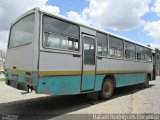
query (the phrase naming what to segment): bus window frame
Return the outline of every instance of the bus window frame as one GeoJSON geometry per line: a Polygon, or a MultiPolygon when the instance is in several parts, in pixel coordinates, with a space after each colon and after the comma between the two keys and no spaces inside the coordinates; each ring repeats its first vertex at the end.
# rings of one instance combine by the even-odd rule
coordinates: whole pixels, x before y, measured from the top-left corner
{"type": "MultiPolygon", "coordinates": [[[[96,31],[96,37],[95,35],[96,45],[96,55],[99,57],[105,57],[103,58],[108,57],[109,54],[108,49],[109,51],[108,47],[109,45],[108,34],[98,31],[96,31]],[[98,33],[102,34],[106,36],[107,49],[107,53],[105,54],[101,53],[103,54],[98,54],[98,42],[97,35],[98,33]]],[[[103,49],[103,47],[101,48],[103,49]]],[[[102,50],[102,51],[103,51],[104,50],[102,50]]]]}
{"type": "Polygon", "coordinates": [[[136,49],[136,44],[132,42],[125,40],[124,41],[124,59],[130,61],[137,61],[137,55],[136,57],[137,52],[136,49]],[[125,42],[126,44],[126,42],[134,45],[135,51],[135,58],[134,59],[130,58],[126,58],[126,55],[125,57],[126,53],[125,55],[126,46],[125,42]]]}
{"type": "MultiPolygon", "coordinates": [[[[10,43],[11,31],[13,26],[20,21],[25,18],[29,16],[34,14],[34,24],[35,24],[36,20],[35,22],[36,13],[34,12],[33,12],[29,14],[24,16],[18,20],[13,24],[12,23],[11,27],[9,31],[9,35],[8,42],[7,49],[13,49],[18,47],[22,47],[27,45],[27,46],[33,43],[33,41],[25,44],[13,47],[9,47],[10,43]]],[[[34,32],[34,36],[35,35],[35,31],[34,32]]],[[[35,30],[35,25],[34,28],[34,29],[35,30]]],[[[34,40],[34,39],[33,38],[33,40],[34,40]]]]}
{"type": "Polygon", "coordinates": [[[145,50],[145,55],[144,58],[145,56],[145,61],[148,63],[152,63],[153,61],[152,49],[145,47],[143,48],[145,49],[149,49],[151,53],[151,61],[147,60],[146,57],[146,52],[145,50]]]}
{"type": "Polygon", "coordinates": [[[144,59],[138,60],[137,57],[137,47],[136,48],[136,61],[141,62],[146,62],[145,57],[145,53],[144,49],[145,47],[141,45],[137,44],[134,44],[139,47],[142,47],[143,49],[143,55],[144,59]]]}
{"type": "MultiPolygon", "coordinates": [[[[81,48],[79,47],[81,47],[80,43],[81,45],[80,32],[80,25],[69,21],[58,17],[56,16],[45,13],[42,13],[42,15],[41,20],[42,18],[41,23],[42,21],[41,25],[42,29],[41,28],[42,44],[41,42],[42,48],[45,50],[43,51],[48,50],[50,50],[47,52],[52,52],[63,53],[68,52],[69,54],[80,53],[81,48]],[[78,39],[78,50],[77,51],[75,50],[62,49],[58,48],[45,47],[44,44],[44,32],[47,32],[45,31],[44,30],[44,26],[43,28],[44,24],[44,16],[47,16],[58,20],[72,24],[77,26],[79,31],[78,30],[79,34],[79,35],[77,39],[78,39]]],[[[58,33],[52,32],[53,34],[57,34],[63,36],[68,36],[60,33],[58,33]]],[[[75,37],[69,36],[67,37],[73,38],[75,37]]]]}
{"type": "Polygon", "coordinates": [[[108,35],[108,54],[109,58],[121,60],[124,60],[124,39],[118,37],[113,35],[108,35]],[[110,53],[110,39],[109,38],[111,37],[121,40],[123,44],[123,50],[122,48],[123,52],[122,50],[123,55],[121,57],[115,56],[111,56],[110,53]]]}

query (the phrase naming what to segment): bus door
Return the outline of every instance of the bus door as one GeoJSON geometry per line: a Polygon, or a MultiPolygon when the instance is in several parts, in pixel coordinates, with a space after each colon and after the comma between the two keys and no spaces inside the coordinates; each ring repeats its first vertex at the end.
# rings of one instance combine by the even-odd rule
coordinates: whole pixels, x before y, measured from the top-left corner
{"type": "Polygon", "coordinates": [[[89,35],[83,34],[82,35],[82,39],[83,53],[82,68],[82,75],[81,90],[83,92],[87,91],[91,91],[94,90],[95,84],[95,37],[89,35]]]}

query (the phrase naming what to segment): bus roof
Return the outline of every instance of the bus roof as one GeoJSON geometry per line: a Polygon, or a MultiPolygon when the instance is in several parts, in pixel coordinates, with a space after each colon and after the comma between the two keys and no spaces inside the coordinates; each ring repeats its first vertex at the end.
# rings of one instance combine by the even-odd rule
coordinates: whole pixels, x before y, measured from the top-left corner
{"type": "Polygon", "coordinates": [[[36,8],[38,7],[34,8],[26,12],[20,16],[16,19],[15,20],[15,21],[10,24],[12,25],[16,23],[16,22],[24,17],[29,14],[33,13],[37,11],[42,12],[44,14],[46,14],[50,16],[56,17],[60,19],[62,19],[69,22],[80,25],[81,26],[94,30],[100,32],[113,36],[124,40],[129,42],[134,43],[141,46],[154,50],[155,50],[154,48],[150,47],[147,46],[132,40],[122,36],[118,35],[115,34],[101,29],[98,29],[92,26],[83,24],[81,23],[76,22],[67,17],[63,16],[59,14],[54,13],[54,14],[50,12],[44,10],[40,8],[36,8]]]}

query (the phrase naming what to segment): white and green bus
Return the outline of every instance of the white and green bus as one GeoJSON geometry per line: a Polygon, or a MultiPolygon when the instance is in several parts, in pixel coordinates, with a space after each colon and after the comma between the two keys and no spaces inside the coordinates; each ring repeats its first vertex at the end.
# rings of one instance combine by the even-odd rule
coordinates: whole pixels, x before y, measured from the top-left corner
{"type": "Polygon", "coordinates": [[[153,72],[152,51],[155,51],[148,47],[119,36],[81,24],[59,15],[49,13],[37,8],[35,8],[25,13],[14,21],[11,25],[5,64],[6,80],[6,84],[21,90],[27,90],[32,89],[39,94],[62,95],[70,95],[88,93],[98,95],[100,98],[105,99],[111,97],[115,88],[138,84],[142,84],[147,88],[151,79],[152,81],[153,72]]]}

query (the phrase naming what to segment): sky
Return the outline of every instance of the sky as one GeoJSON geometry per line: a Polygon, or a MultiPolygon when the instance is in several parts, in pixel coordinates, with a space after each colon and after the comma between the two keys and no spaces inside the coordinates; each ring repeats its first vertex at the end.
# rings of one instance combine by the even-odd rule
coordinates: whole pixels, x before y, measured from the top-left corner
{"type": "Polygon", "coordinates": [[[0,49],[6,52],[9,33],[10,23],[14,21],[18,16],[31,9],[35,7],[39,7],[54,14],[60,14],[67,17],[72,20],[80,22],[83,24],[89,25],[110,32],[127,38],[142,44],[146,45],[150,45],[160,49],[160,0],[13,0],[0,0],[0,49]]]}

